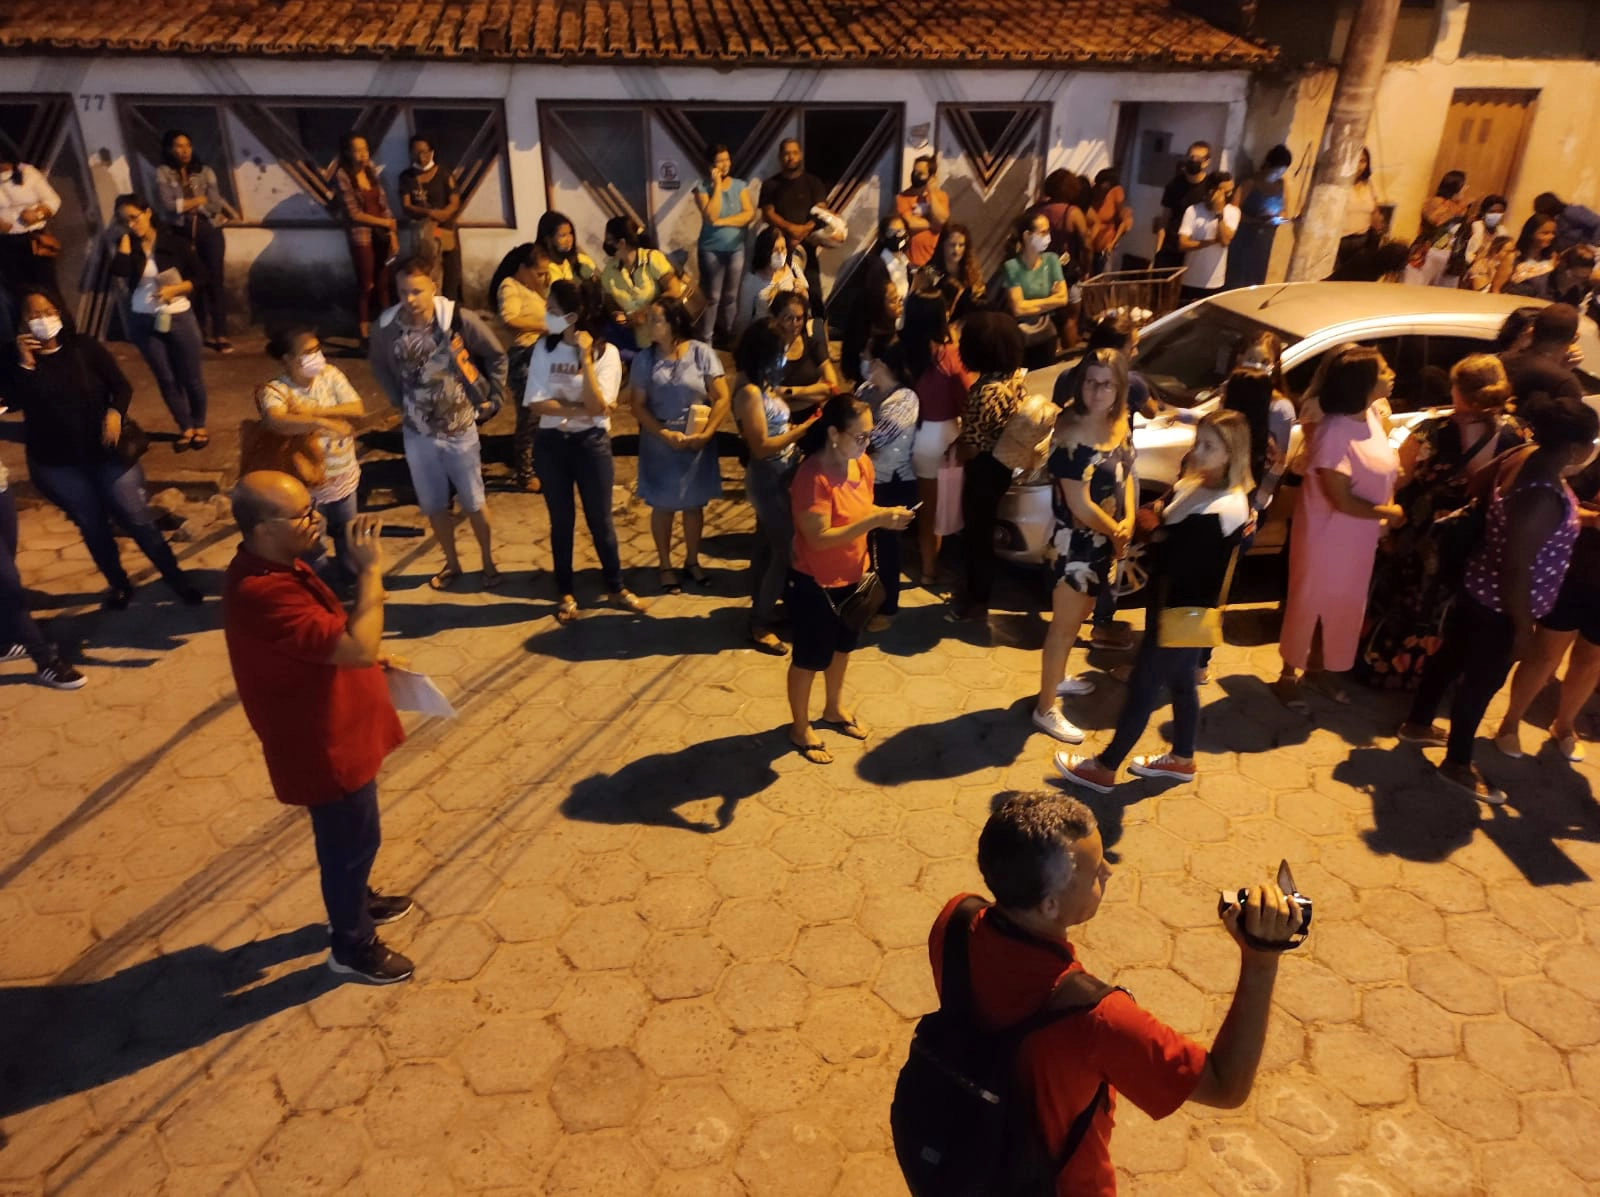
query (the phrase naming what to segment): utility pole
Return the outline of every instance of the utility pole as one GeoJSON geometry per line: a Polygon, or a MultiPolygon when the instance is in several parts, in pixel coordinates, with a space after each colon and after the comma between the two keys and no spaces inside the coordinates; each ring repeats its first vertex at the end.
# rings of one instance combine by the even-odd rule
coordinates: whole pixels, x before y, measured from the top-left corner
{"type": "Polygon", "coordinates": [[[1287,276],[1290,281],[1317,281],[1332,273],[1349,190],[1355,175],[1397,21],[1400,0],[1359,0],[1339,69],[1339,73],[1313,176],[1312,188],[1298,232],[1287,276]]]}

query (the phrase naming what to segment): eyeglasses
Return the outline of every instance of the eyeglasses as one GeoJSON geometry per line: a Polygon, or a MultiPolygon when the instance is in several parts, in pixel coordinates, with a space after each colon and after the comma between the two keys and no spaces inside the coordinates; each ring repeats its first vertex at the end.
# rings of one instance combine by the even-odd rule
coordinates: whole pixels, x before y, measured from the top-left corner
{"type": "Polygon", "coordinates": [[[870,433],[865,432],[852,434],[847,438],[852,441],[858,446],[865,446],[870,441],[870,433]]]}
{"type": "Polygon", "coordinates": [[[294,516],[282,517],[276,517],[265,522],[281,522],[308,529],[314,525],[321,517],[321,513],[313,506],[294,516]]]}

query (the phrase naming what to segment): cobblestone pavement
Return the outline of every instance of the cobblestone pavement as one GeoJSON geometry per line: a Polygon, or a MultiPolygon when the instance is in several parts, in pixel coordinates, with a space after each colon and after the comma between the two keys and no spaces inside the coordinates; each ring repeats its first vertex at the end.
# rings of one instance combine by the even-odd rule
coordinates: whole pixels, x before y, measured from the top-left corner
{"type": "MultiPolygon", "coordinates": [[[[438,558],[427,540],[390,540],[393,648],[436,677],[461,710],[456,721],[418,723],[381,775],[386,837],[375,880],[421,906],[390,938],[418,962],[413,983],[382,989],[336,984],[327,969],[310,833],[303,816],[276,804],[229,678],[216,605],[184,609],[150,583],[127,613],[98,613],[86,553],[53,510],[24,511],[22,571],[91,680],[74,695],[33,687],[24,661],[0,672],[0,1194],[502,1194],[588,1197],[902,1194],[887,1137],[887,1102],[915,1018],[933,1004],[924,937],[942,900],[980,884],[971,858],[995,792],[1047,783],[1051,744],[1025,720],[1043,627],[1035,614],[997,614],[990,635],[957,638],[921,590],[895,627],[853,659],[848,689],[874,736],[864,747],[823,731],[837,763],[818,769],[784,749],[783,663],[740,648],[747,515],[728,461],[729,498],[711,511],[711,590],[660,599],[643,619],[603,611],[558,628],[543,564],[543,503],[529,495],[492,498],[508,588],[436,596],[423,584],[438,558]]],[[[1284,962],[1261,1080],[1243,1109],[1150,1121],[1124,1105],[1114,1146],[1128,1194],[1584,1194],[1600,1187],[1600,852],[1593,772],[1552,758],[1486,762],[1514,792],[1511,806],[1489,811],[1434,785],[1417,752],[1394,745],[1392,699],[1315,703],[1311,720],[1278,708],[1259,679],[1276,667],[1268,616],[1243,610],[1207,691],[1198,783],[1137,785],[1097,805],[1116,871],[1103,911],[1081,936],[1086,963],[1177,1027],[1209,1041],[1223,1016],[1237,957],[1214,922],[1216,888],[1261,879],[1285,856],[1318,907],[1311,943],[1284,962]]],[[[179,547],[214,587],[234,542],[224,523],[179,547]]],[[[1097,731],[1113,722],[1123,687],[1107,677],[1069,712],[1097,731]]],[[[624,561],[651,560],[638,511],[624,508],[624,561]]],[[[398,471],[377,452],[369,469],[379,505],[398,471]]]]}

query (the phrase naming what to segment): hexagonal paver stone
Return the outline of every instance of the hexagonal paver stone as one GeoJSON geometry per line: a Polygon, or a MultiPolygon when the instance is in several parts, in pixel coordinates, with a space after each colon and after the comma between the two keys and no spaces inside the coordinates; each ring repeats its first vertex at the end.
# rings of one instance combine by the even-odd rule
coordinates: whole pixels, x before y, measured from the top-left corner
{"type": "Polygon", "coordinates": [[[1423,1192],[1443,1194],[1462,1194],[1474,1191],[1473,1145],[1470,1139],[1444,1126],[1430,1115],[1418,1109],[1376,1115],[1369,1129],[1367,1158],[1392,1175],[1401,1186],[1400,1192],[1423,1192]]]}
{"type": "Polygon", "coordinates": [[[736,960],[746,961],[780,957],[787,953],[799,928],[799,919],[773,898],[741,898],[726,901],[718,908],[709,925],[711,931],[736,960]]]}
{"type": "Polygon", "coordinates": [[[637,971],[654,996],[659,999],[692,997],[711,992],[728,963],[728,956],[713,937],[701,932],[659,934],[653,935],[641,956],[637,971]]]}
{"type": "Polygon", "coordinates": [[[1197,798],[1182,796],[1161,799],[1157,807],[1156,817],[1159,825],[1186,843],[1221,842],[1228,837],[1229,821],[1217,809],[1197,798]]]}
{"type": "Polygon", "coordinates": [[[343,1193],[371,1147],[362,1129],[358,1111],[333,1114],[308,1114],[291,1117],[278,1130],[249,1165],[250,1176],[262,1197],[299,1197],[303,1194],[343,1193]]]}
{"type": "Polygon", "coordinates": [[[724,1087],[739,1108],[756,1117],[797,1108],[811,1099],[819,1089],[825,1076],[825,1068],[820,1058],[791,1031],[755,1031],[739,1039],[725,1056],[720,1076],[724,1087]]]}
{"type": "Polygon", "coordinates": [[[1547,1042],[1562,1050],[1570,1050],[1600,1042],[1600,1009],[1572,991],[1542,979],[1514,982],[1506,989],[1506,1009],[1509,1014],[1547,1042]]]}
{"type": "Polygon", "coordinates": [[[1358,1105],[1370,1106],[1395,1104],[1405,1100],[1410,1090],[1410,1063],[1404,1056],[1368,1031],[1357,1027],[1328,1027],[1310,1036],[1311,1064],[1315,1075],[1334,1086],[1358,1105]]]}
{"type": "Polygon", "coordinates": [[[797,868],[833,866],[841,859],[848,846],[848,841],[844,835],[829,825],[817,821],[796,819],[786,823],[777,829],[772,836],[771,847],[774,852],[797,868]]]}
{"type": "Polygon", "coordinates": [[[129,1128],[116,1128],[85,1137],[75,1150],[49,1172],[43,1191],[58,1193],[78,1191],[94,1194],[129,1193],[155,1193],[161,1191],[170,1169],[162,1154],[159,1135],[154,1127],[145,1124],[129,1128]]]}
{"type": "Polygon", "coordinates": [[[1453,1056],[1458,1048],[1457,1020],[1422,994],[1403,985],[1367,991],[1361,998],[1361,1022],[1377,1036],[1413,1058],[1453,1056]]]}
{"type": "MultiPolygon", "coordinates": [[[[1163,964],[1171,957],[1172,933],[1167,923],[1145,909],[1127,902],[1106,903],[1089,923],[1074,929],[1073,941],[1092,957],[1106,961],[1102,968],[1163,964]]],[[[1224,948],[1227,942],[1216,943],[1214,926],[1208,924],[1207,933],[1212,936],[1214,947],[1224,948]]],[[[1206,923],[1215,924],[1216,895],[1211,895],[1211,917],[1206,923]]],[[[1232,962],[1237,974],[1237,951],[1232,962]]],[[[1229,953],[1218,952],[1226,960],[1229,953]]]]}
{"type": "Polygon", "coordinates": [[[1444,1123],[1478,1140],[1514,1139],[1520,1128],[1515,1098],[1503,1085],[1471,1064],[1460,1060],[1433,1059],[1420,1061],[1417,1066],[1417,1092],[1420,1106],[1444,1123]]]}
{"type": "Polygon", "coordinates": [[[933,981],[926,950],[908,949],[886,953],[880,964],[873,991],[904,1019],[915,1019],[937,1007],[939,1002],[933,981]]]}
{"type": "Polygon", "coordinates": [[[810,999],[799,1029],[800,1037],[830,1064],[874,1058],[885,1053],[891,1038],[899,1029],[893,1014],[881,1000],[869,992],[851,990],[822,993],[810,999]]]}
{"type": "Polygon", "coordinates": [[[885,949],[907,948],[926,944],[932,925],[940,910],[940,903],[918,890],[906,889],[874,893],[866,897],[856,921],[864,932],[885,949]]]}
{"type": "Polygon", "coordinates": [[[1412,986],[1445,1009],[1458,1014],[1483,1016],[1500,1010],[1500,990],[1494,979],[1448,952],[1430,952],[1413,956],[1408,963],[1408,978],[1412,986]]]}
{"type": "Polygon", "coordinates": [[[234,1078],[193,1090],[181,1106],[159,1125],[163,1142],[174,1164],[192,1166],[236,1164],[251,1157],[286,1115],[271,1074],[259,1073],[234,1078]]]}
{"type": "Polygon", "coordinates": [[[407,953],[416,963],[420,975],[426,981],[465,981],[476,977],[491,957],[500,941],[499,937],[477,918],[464,918],[430,919],[419,927],[407,947],[407,953]]]}
{"type": "Polygon", "coordinates": [[[611,1197],[644,1197],[649,1191],[654,1170],[630,1133],[616,1131],[567,1135],[560,1142],[559,1154],[546,1177],[542,1197],[596,1197],[599,1193],[611,1197]]]}
{"type": "Polygon", "coordinates": [[[650,935],[648,929],[628,904],[618,904],[588,908],[578,912],[558,941],[560,949],[574,967],[583,970],[620,969],[632,965],[650,935]]]}
{"type": "Polygon", "coordinates": [[[1439,912],[1414,895],[1397,889],[1380,889],[1361,892],[1359,898],[1361,919],[1367,926],[1403,948],[1418,949],[1441,946],[1445,943],[1444,921],[1439,912]]]}
{"type": "Polygon", "coordinates": [[[879,949],[853,926],[845,924],[832,924],[821,927],[808,927],[801,932],[792,956],[795,966],[816,984],[829,987],[856,985],[870,980],[881,956],[879,949]]]}
{"type": "Polygon", "coordinates": [[[430,916],[441,918],[453,916],[476,916],[481,914],[500,888],[500,878],[479,860],[450,860],[428,875],[416,890],[416,900],[430,916]]]}
{"type": "Polygon", "coordinates": [[[567,1132],[578,1133],[629,1125],[644,1101],[646,1094],[646,1077],[643,1069],[631,1051],[621,1048],[609,1048],[601,1050],[569,1052],[557,1072],[550,1089],[551,1104],[567,1132]]]}
{"type": "Polygon", "coordinates": [[[1524,1097],[1521,1103],[1523,1126],[1527,1135],[1553,1158],[1590,1183],[1591,1187],[1600,1182],[1600,1159],[1593,1147],[1600,1140],[1600,1110],[1574,1094],[1524,1097]]]}
{"type": "Polygon", "coordinates": [[[556,1020],[573,1045],[580,1048],[595,1049],[620,1046],[629,1042],[643,1021],[651,1005],[650,995],[637,977],[624,973],[580,974],[566,990],[556,1007],[556,1020]]]}
{"type": "Polygon", "coordinates": [[[481,1095],[513,1093],[543,1093],[551,1074],[568,1046],[564,1037],[550,1019],[500,1016],[491,1020],[472,1034],[455,1053],[472,1091],[481,1095]]]}
{"type": "Polygon", "coordinates": [[[1195,1035],[1200,1033],[1206,1021],[1208,1003],[1206,996],[1176,973],[1166,968],[1139,968],[1135,969],[1119,969],[1115,975],[1116,983],[1127,988],[1141,1006],[1181,1033],[1195,1035]]]}
{"type": "Polygon", "coordinates": [[[1488,1197],[1523,1197],[1527,1194],[1575,1194],[1583,1191],[1583,1182],[1572,1172],[1553,1160],[1538,1158],[1522,1142],[1486,1147],[1481,1158],[1481,1174],[1488,1197]]]}
{"type": "Polygon", "coordinates": [[[1311,946],[1316,958],[1346,980],[1356,984],[1399,981],[1405,977],[1405,963],[1402,954],[1391,942],[1361,922],[1331,921],[1317,928],[1311,946]]]}
{"type": "Polygon", "coordinates": [[[706,1076],[716,1074],[735,1035],[727,1019],[707,998],[661,1004],[651,1010],[634,1040],[637,1057],[654,1073],[661,1077],[706,1076]]]}
{"type": "Polygon", "coordinates": [[[1490,975],[1508,979],[1531,976],[1539,972],[1538,956],[1526,937],[1489,913],[1446,916],[1447,944],[1459,958],[1490,975]]]}
{"type": "Polygon", "coordinates": [[[1544,960],[1544,972],[1548,978],[1594,1002],[1600,1003],[1600,950],[1588,945],[1567,944],[1552,948],[1544,960]]]}
{"type": "Polygon", "coordinates": [[[649,1098],[639,1120],[640,1139],[664,1167],[683,1170],[716,1164],[729,1157],[737,1141],[743,1121],[737,1109],[720,1086],[710,1080],[667,1081],[649,1098]]]}
{"type": "Polygon", "coordinates": [[[1445,914],[1465,914],[1485,909],[1486,901],[1483,884],[1477,878],[1447,862],[1420,862],[1406,861],[1401,864],[1401,887],[1445,914]]]}
{"type": "Polygon", "coordinates": [[[1347,981],[1326,967],[1307,958],[1296,958],[1291,955],[1283,961],[1274,995],[1274,1001],[1302,1023],[1331,1023],[1352,1021],[1358,1013],[1359,994],[1347,981]]]}
{"type": "Polygon", "coordinates": [[[434,1141],[455,1122],[466,1096],[465,1085],[460,1077],[437,1063],[404,1063],[393,1068],[376,1085],[364,1104],[363,1111],[368,1136],[381,1148],[396,1150],[434,1141]]]}
{"type": "Polygon", "coordinates": [[[551,942],[502,944],[474,983],[476,991],[489,1013],[494,1015],[544,1012],[555,1003],[573,972],[551,942]]]}
{"type": "Polygon", "coordinates": [[[1461,1030],[1465,1055],[1474,1064],[1513,1090],[1521,1092],[1551,1091],[1564,1088],[1565,1074],[1559,1053],[1525,1027],[1508,1019],[1467,1021],[1461,1030]]]}
{"type": "MultiPolygon", "coordinates": [[[[891,839],[858,840],[850,846],[843,865],[843,871],[849,876],[861,881],[864,887],[877,889],[915,885],[924,857],[907,844],[891,839]]],[[[970,829],[965,833],[970,836],[970,829]]]]}
{"type": "Polygon", "coordinates": [[[721,899],[715,888],[701,877],[692,875],[671,875],[651,878],[642,888],[633,905],[644,920],[658,930],[686,930],[706,926],[721,899]]]}
{"type": "Polygon", "coordinates": [[[485,920],[505,942],[518,942],[557,938],[572,913],[572,903],[561,891],[550,885],[528,885],[503,888],[485,912],[485,920]]]}
{"type": "Polygon", "coordinates": [[[645,879],[644,870],[629,852],[618,851],[589,856],[573,862],[569,867],[562,882],[564,890],[573,901],[581,905],[595,906],[629,901],[637,894],[645,879]]]}
{"type": "Polygon", "coordinates": [[[385,1015],[378,1025],[389,1050],[397,1058],[429,1058],[448,1055],[457,1043],[484,1022],[484,1014],[476,1004],[472,991],[461,987],[423,987],[419,986],[385,1015]]]}
{"type": "Polygon", "coordinates": [[[707,878],[720,893],[729,898],[769,897],[781,888],[790,867],[768,849],[758,846],[717,848],[707,869],[707,878]]]}
{"type": "Polygon", "coordinates": [[[734,1171],[751,1192],[776,1197],[825,1197],[832,1193],[841,1168],[843,1154],[836,1143],[811,1119],[791,1112],[763,1118],[752,1127],[737,1157],[734,1171]]]}
{"type": "Polygon", "coordinates": [[[804,978],[790,965],[775,961],[757,961],[732,965],[724,972],[715,1001],[740,1031],[796,1026],[803,1013],[809,990],[804,978]]]}
{"type": "Polygon", "coordinates": [[[1341,1155],[1359,1151],[1362,1145],[1361,1113],[1350,1101],[1305,1071],[1298,1069],[1290,1073],[1262,1078],[1258,1084],[1256,1107],[1261,1122],[1281,1140],[1300,1154],[1307,1157],[1341,1155]]]}
{"type": "Polygon", "coordinates": [[[928,859],[968,856],[975,850],[976,838],[971,824],[953,814],[940,811],[910,812],[901,819],[898,837],[928,859]]]}
{"type": "Polygon", "coordinates": [[[818,924],[850,918],[855,914],[861,902],[864,887],[858,879],[833,870],[805,870],[790,875],[775,901],[803,924],[818,924]]]}
{"type": "Polygon", "coordinates": [[[1301,1167],[1300,1157],[1263,1127],[1233,1123],[1223,1126],[1198,1128],[1190,1143],[1190,1172],[1209,1183],[1219,1193],[1259,1193],[1290,1194],[1298,1192],[1301,1167]]]}

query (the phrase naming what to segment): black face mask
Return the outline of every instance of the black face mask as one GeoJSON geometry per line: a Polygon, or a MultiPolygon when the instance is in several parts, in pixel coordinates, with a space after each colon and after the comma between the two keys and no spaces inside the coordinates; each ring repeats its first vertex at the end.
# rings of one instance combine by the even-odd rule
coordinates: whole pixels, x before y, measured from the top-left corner
{"type": "Polygon", "coordinates": [[[908,240],[907,234],[902,231],[892,231],[885,235],[884,242],[886,247],[895,252],[901,252],[905,247],[908,240]]]}
{"type": "Polygon", "coordinates": [[[617,242],[607,241],[602,244],[603,253],[607,256],[615,256],[618,250],[619,246],[617,242]]]}
{"type": "Polygon", "coordinates": [[[1192,175],[1202,173],[1206,168],[1208,164],[1206,160],[1191,157],[1184,159],[1183,166],[1185,172],[1192,175]]]}
{"type": "Polygon", "coordinates": [[[919,189],[927,185],[930,177],[925,174],[917,173],[912,176],[912,186],[919,189]]]}

